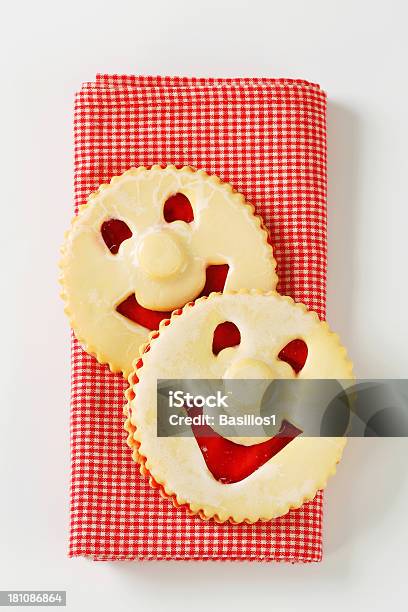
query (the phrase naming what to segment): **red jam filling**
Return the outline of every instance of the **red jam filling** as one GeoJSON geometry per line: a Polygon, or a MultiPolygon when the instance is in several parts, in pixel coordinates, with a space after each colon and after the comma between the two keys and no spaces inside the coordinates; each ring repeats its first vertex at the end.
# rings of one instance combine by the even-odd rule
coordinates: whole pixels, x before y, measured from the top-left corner
{"type": "MultiPolygon", "coordinates": [[[[138,303],[134,294],[132,294],[119,304],[115,310],[132,321],[151,330],[158,329],[159,325],[162,320],[170,317],[171,311],[155,311],[145,308],[138,303]]],[[[208,295],[214,291],[222,291],[224,287],[229,268],[227,264],[208,266],[206,270],[206,280],[204,288],[198,297],[208,295]]],[[[233,343],[227,346],[234,346],[233,343]]]]}
{"type": "Polygon", "coordinates": [[[211,265],[206,268],[206,279],[205,284],[199,296],[198,297],[208,296],[212,292],[223,292],[229,270],[229,264],[219,264],[217,265],[211,265]]]}
{"type": "Polygon", "coordinates": [[[229,347],[233,347],[239,345],[241,340],[241,336],[238,327],[234,323],[229,321],[225,321],[217,326],[214,332],[213,339],[212,350],[214,355],[218,355],[220,351],[224,349],[229,347]]]}
{"type": "Polygon", "coordinates": [[[299,339],[295,339],[287,344],[280,352],[278,356],[279,359],[289,364],[297,374],[301,371],[305,364],[308,354],[308,349],[306,344],[303,340],[299,339]]]}
{"type": "MultiPolygon", "coordinates": [[[[253,473],[278,453],[295,438],[303,432],[287,421],[283,421],[279,433],[266,441],[249,446],[241,445],[223,437],[216,432],[208,425],[192,425],[192,430],[208,469],[216,480],[223,484],[230,484],[242,481],[253,473]]],[[[202,408],[188,409],[189,416],[202,415],[202,408]]]]}
{"type": "Polygon", "coordinates": [[[102,224],[100,231],[103,239],[110,252],[115,255],[118,253],[120,245],[132,236],[132,232],[126,223],[119,219],[109,219],[102,224]]]}
{"type": "Polygon", "coordinates": [[[118,305],[116,309],[119,313],[136,323],[148,329],[153,330],[158,329],[159,325],[162,320],[170,317],[171,313],[170,311],[155,311],[145,308],[138,303],[134,294],[132,294],[118,305]]]}
{"type": "Polygon", "coordinates": [[[176,193],[167,199],[164,205],[163,211],[163,215],[167,223],[180,220],[190,224],[194,219],[194,213],[189,199],[183,193],[176,193]]]}

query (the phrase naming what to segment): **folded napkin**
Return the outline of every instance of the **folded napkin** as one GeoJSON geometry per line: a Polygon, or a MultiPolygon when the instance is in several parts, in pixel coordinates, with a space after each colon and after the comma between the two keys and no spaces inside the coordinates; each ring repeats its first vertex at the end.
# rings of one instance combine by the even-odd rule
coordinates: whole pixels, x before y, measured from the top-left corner
{"type": "MultiPolygon", "coordinates": [[[[158,163],[193,166],[215,174],[241,192],[263,218],[271,233],[280,281],[279,291],[305,303],[324,317],[326,277],[326,96],[317,85],[298,80],[249,78],[223,79],[98,75],[95,83],[84,83],[75,100],[75,203],[77,209],[98,186],[131,167],[158,163]]],[[[126,383],[120,375],[115,375],[82,350],[74,337],[72,343],[72,394],[71,431],[72,463],[70,556],[89,556],[96,560],[148,559],[243,560],[305,562],[322,560],[322,492],[318,493],[314,500],[274,521],[249,525],[222,525],[187,516],[158,494],[139,473],[126,444],[122,413],[126,383]]]]}

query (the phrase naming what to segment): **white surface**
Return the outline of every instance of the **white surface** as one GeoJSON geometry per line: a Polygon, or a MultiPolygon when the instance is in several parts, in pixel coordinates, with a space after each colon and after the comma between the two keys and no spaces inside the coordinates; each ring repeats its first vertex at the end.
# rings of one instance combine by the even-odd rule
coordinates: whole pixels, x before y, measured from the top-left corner
{"type": "Polygon", "coordinates": [[[58,249],[72,212],[72,110],[74,90],[99,72],[232,76],[245,75],[301,77],[319,82],[329,93],[329,204],[330,246],[329,319],[350,349],[360,376],[406,376],[408,371],[406,254],[408,211],[405,183],[408,170],[406,147],[408,141],[406,60],[408,49],[406,1],[290,1],[184,1],[105,2],[72,0],[62,3],[42,0],[30,3],[6,3],[2,9],[1,61],[2,91],[1,101],[2,235],[2,376],[0,423],[0,468],[2,491],[0,515],[0,588],[68,589],[69,610],[160,609],[174,610],[186,603],[191,610],[216,610],[233,604],[238,610],[264,606],[276,610],[403,609],[406,566],[408,491],[406,475],[407,440],[353,441],[326,493],[325,558],[321,565],[298,566],[246,564],[127,563],[107,564],[66,558],[68,467],[69,334],[56,284],[58,249]]]}

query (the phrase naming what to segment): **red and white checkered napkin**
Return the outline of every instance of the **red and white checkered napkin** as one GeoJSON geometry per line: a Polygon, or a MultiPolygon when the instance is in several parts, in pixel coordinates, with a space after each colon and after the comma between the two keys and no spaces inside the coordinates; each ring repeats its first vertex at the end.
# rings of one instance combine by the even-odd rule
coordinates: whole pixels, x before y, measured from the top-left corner
{"type": "MultiPolygon", "coordinates": [[[[216,174],[245,195],[263,217],[272,235],[280,280],[279,291],[304,302],[324,318],[326,269],[326,97],[318,86],[304,81],[261,79],[210,79],[98,75],[95,83],[85,83],[75,99],[75,199],[77,208],[102,183],[134,166],[162,163],[193,166],[216,174]]],[[[162,499],[139,474],[125,441],[122,411],[125,382],[84,352],[74,338],[72,348],[72,475],[70,556],[86,555],[98,560],[143,559],[199,559],[303,561],[320,561],[322,554],[322,492],[313,501],[277,520],[251,525],[221,525],[186,516],[184,511],[174,509],[170,501],[162,499]]]]}

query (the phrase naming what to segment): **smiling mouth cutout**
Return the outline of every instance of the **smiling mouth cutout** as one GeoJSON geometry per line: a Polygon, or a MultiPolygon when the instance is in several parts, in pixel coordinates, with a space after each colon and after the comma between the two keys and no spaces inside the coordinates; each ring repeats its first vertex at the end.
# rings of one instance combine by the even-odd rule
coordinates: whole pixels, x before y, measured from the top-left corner
{"type": "MultiPolygon", "coordinates": [[[[116,311],[133,322],[151,330],[157,330],[161,321],[170,317],[172,311],[156,311],[145,308],[137,302],[135,294],[131,294],[116,307],[116,311]]],[[[229,269],[229,264],[221,264],[219,265],[211,265],[206,268],[206,282],[200,294],[191,298],[192,300],[206,296],[213,292],[222,292],[225,285],[229,269]]]]}
{"type": "MultiPolygon", "coordinates": [[[[223,484],[230,484],[242,481],[248,477],[281,451],[293,440],[303,432],[284,419],[278,433],[268,440],[250,446],[242,445],[225,438],[213,430],[208,424],[192,425],[192,430],[208,469],[216,480],[223,484]]],[[[301,371],[307,359],[308,351],[306,343],[300,339],[294,339],[285,346],[279,353],[278,358],[287,363],[292,367],[296,375],[301,371]]],[[[227,321],[217,326],[214,332],[213,345],[213,353],[216,355],[225,348],[238,345],[240,341],[240,332],[234,323],[227,321]]],[[[202,416],[203,408],[185,408],[190,416],[202,416]]]]}
{"type": "MultiPolygon", "coordinates": [[[[232,484],[244,480],[261,467],[278,453],[303,432],[284,419],[277,435],[263,442],[249,446],[241,445],[223,437],[206,424],[192,425],[192,430],[208,469],[216,480],[223,484],[232,484]]],[[[203,415],[203,408],[188,408],[188,415],[192,417],[203,415]]]]}

